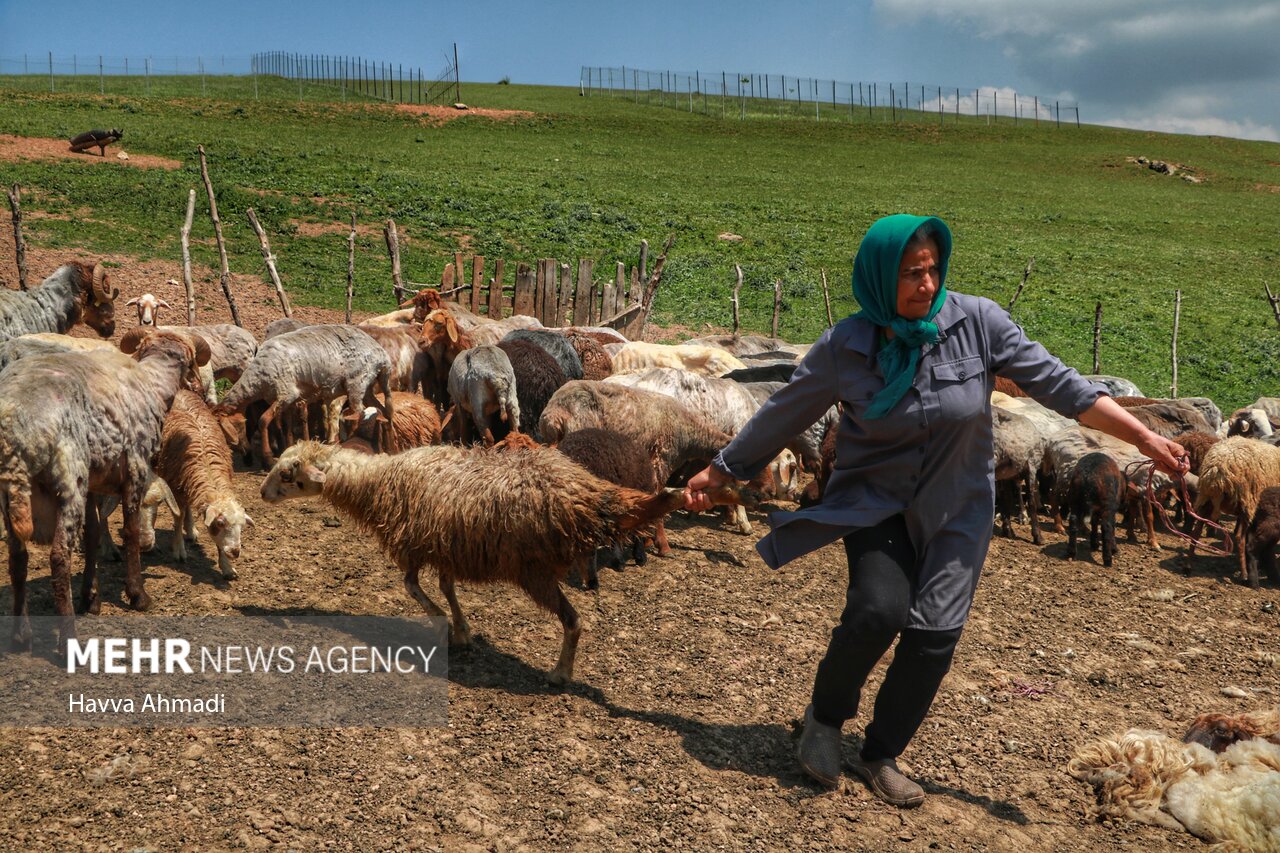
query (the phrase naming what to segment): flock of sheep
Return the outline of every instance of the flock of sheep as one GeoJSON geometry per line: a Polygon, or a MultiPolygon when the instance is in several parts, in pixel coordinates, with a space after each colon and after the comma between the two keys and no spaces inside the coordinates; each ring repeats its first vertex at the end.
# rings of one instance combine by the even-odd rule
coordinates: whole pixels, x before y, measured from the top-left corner
{"type": "MultiPolygon", "coordinates": [[[[551,681],[570,680],[580,620],[560,586],[572,569],[595,587],[599,562],[643,561],[647,541],[669,552],[662,518],[682,503],[669,485],[703,466],[788,378],[806,348],[756,336],[708,337],[674,347],[628,341],[612,328],[545,328],[528,316],[489,321],[425,289],[391,313],[354,325],[306,325],[288,318],[270,324],[261,343],[235,325],[159,326],[163,303],[148,293],[130,300],[140,323],[114,345],[64,334],[76,322],[110,338],[117,292],[103,267],[71,263],[28,292],[0,292],[0,508],[4,517],[15,614],[14,643],[31,642],[26,606],[27,542],[49,543],[54,600],[63,638],[74,635],[70,561],[77,548],[85,553],[79,610],[99,611],[96,575],[105,518],[121,502],[127,598],[134,608],[147,609],[139,552],[153,546],[156,510],[167,505],[175,518],[174,556],[180,560],[201,527],[216,543],[220,568],[231,579],[245,529],[254,523],[231,485],[234,452],[269,472],[261,491],[265,501],[319,495],[340,508],[377,539],[402,572],[407,592],[431,615],[451,621],[451,640],[465,645],[470,633],[454,592],[454,581],[512,583],[561,620],[565,642],[551,681]],[[419,586],[419,571],[432,568],[451,611],[447,616],[419,586]],[[219,401],[217,379],[232,383],[219,401]]],[[[1141,462],[1133,448],[1050,412],[1001,379],[993,396],[994,461],[1005,535],[1028,499],[1032,538],[1040,542],[1039,503],[1047,495],[1057,525],[1065,509],[1072,557],[1084,522],[1110,566],[1116,513],[1125,508],[1156,548],[1152,504],[1182,490],[1141,462]]],[[[1280,453],[1274,432],[1280,401],[1266,398],[1226,419],[1207,399],[1147,400],[1124,380],[1100,377],[1144,424],[1187,445],[1201,513],[1234,513],[1242,572],[1256,587],[1261,566],[1277,581],[1273,550],[1280,533],[1280,453]]],[[[734,530],[752,532],[744,507],[758,494],[816,502],[834,463],[834,407],[789,445],[755,483],[717,495],[734,530]],[[800,472],[813,478],[800,495],[800,472]]]]}

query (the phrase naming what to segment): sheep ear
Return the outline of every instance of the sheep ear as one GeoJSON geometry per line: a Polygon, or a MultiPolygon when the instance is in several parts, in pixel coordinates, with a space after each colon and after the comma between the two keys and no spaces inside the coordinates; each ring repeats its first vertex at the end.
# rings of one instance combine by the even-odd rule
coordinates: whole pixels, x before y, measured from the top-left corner
{"type": "Polygon", "coordinates": [[[450,341],[454,343],[458,342],[458,330],[456,322],[450,317],[447,321],[446,325],[450,341]]]}
{"type": "Polygon", "coordinates": [[[203,366],[207,365],[211,357],[211,351],[208,343],[200,334],[190,333],[195,352],[195,362],[196,366],[203,366]]]}
{"type": "Polygon", "coordinates": [[[322,469],[310,464],[305,464],[302,469],[302,473],[311,481],[317,483],[324,483],[326,480],[326,474],[322,469]]]}
{"type": "Polygon", "coordinates": [[[249,528],[256,528],[256,522],[246,512],[245,517],[245,522],[249,528]]]}
{"type": "Polygon", "coordinates": [[[158,306],[163,307],[168,309],[171,308],[170,304],[166,301],[162,299],[157,299],[158,306]]]}
{"type": "Polygon", "coordinates": [[[218,512],[212,505],[206,509],[204,516],[204,525],[212,530],[216,527],[225,527],[226,523],[225,517],[218,512]]]}
{"type": "Polygon", "coordinates": [[[415,300],[411,298],[403,302],[397,306],[401,309],[407,309],[415,306],[415,300]]]}
{"type": "Polygon", "coordinates": [[[140,297],[135,297],[128,300],[125,304],[127,306],[132,306],[138,303],[140,297]]]}
{"type": "Polygon", "coordinates": [[[136,352],[140,346],[142,341],[150,334],[150,328],[138,326],[125,333],[122,337],[119,344],[121,352],[128,354],[132,354],[136,352]]]}

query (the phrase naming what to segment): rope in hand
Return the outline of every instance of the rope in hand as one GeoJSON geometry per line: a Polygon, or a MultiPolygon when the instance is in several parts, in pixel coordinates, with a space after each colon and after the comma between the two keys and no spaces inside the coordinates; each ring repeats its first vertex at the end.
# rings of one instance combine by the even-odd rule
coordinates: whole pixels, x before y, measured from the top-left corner
{"type": "Polygon", "coordinates": [[[1189,542],[1192,547],[1200,547],[1209,553],[1221,556],[1230,556],[1233,552],[1234,538],[1228,534],[1227,528],[1197,514],[1193,509],[1194,505],[1189,496],[1184,474],[1171,475],[1177,481],[1184,510],[1191,518],[1223,533],[1225,549],[1216,547],[1183,532],[1178,529],[1164,506],[1155,496],[1154,478],[1157,470],[1157,463],[1149,458],[1130,462],[1125,468],[1126,480],[1133,482],[1140,472],[1146,467],[1145,499],[1159,510],[1166,529],[1176,536],[1189,542]]]}

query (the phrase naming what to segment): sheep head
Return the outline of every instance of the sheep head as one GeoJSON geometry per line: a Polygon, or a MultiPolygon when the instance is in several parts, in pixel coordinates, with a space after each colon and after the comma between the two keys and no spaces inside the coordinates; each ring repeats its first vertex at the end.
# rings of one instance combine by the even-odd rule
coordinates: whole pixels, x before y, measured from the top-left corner
{"type": "Polygon", "coordinates": [[[126,302],[126,306],[136,306],[139,325],[144,326],[157,326],[157,313],[160,308],[171,309],[170,304],[150,293],[145,293],[142,295],[131,299],[126,302]]]}
{"type": "Polygon", "coordinates": [[[422,322],[422,329],[420,339],[420,349],[430,349],[441,343],[447,338],[451,343],[456,344],[459,338],[459,332],[457,324],[451,313],[446,309],[441,308],[431,311],[422,322]]]}
{"type": "Polygon", "coordinates": [[[1182,740],[1186,743],[1197,743],[1219,754],[1237,741],[1264,738],[1280,743],[1280,711],[1267,712],[1246,713],[1235,716],[1213,713],[1202,714],[1193,720],[1182,740]]]}
{"type": "Polygon", "coordinates": [[[296,443],[284,452],[269,473],[260,490],[261,498],[269,504],[292,498],[316,497],[322,494],[329,458],[334,450],[313,441],[296,443]]]}
{"type": "Polygon", "coordinates": [[[412,297],[399,305],[400,309],[414,308],[413,322],[421,323],[428,314],[434,310],[443,309],[443,301],[438,291],[433,288],[423,288],[412,297]]]}
{"type": "Polygon", "coordinates": [[[110,284],[107,271],[103,263],[97,263],[91,268],[80,264],[80,273],[81,279],[78,298],[82,321],[96,332],[103,338],[109,338],[115,332],[114,303],[119,294],[119,289],[110,284]]]}
{"type": "Polygon", "coordinates": [[[203,396],[204,389],[196,369],[207,364],[211,356],[209,344],[201,335],[191,332],[181,332],[170,330],[158,330],[145,325],[133,328],[120,339],[120,351],[133,355],[139,362],[155,352],[173,352],[180,350],[182,363],[184,367],[183,386],[203,396]]]}
{"type": "MultiPolygon", "coordinates": [[[[246,527],[253,528],[254,522],[237,500],[230,498],[221,498],[210,503],[203,516],[203,522],[217,546],[221,565],[224,557],[230,560],[240,557],[242,534],[246,527]]],[[[224,574],[228,573],[224,565],[224,574]]]]}

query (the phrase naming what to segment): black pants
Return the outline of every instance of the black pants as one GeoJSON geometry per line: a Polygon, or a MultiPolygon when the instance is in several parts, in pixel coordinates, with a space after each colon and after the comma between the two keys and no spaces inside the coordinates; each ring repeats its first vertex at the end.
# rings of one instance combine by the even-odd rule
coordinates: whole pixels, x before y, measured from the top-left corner
{"type": "Polygon", "coordinates": [[[846,604],[839,624],[833,630],[828,650],[817,671],[812,698],[815,719],[823,724],[839,726],[856,715],[863,685],[878,661],[898,637],[894,656],[876,697],[872,719],[866,727],[862,758],[869,761],[900,756],[923,721],[949,666],[962,629],[941,631],[905,628],[919,570],[904,518],[898,514],[873,527],[862,529],[844,538],[850,576],[846,604]]]}

